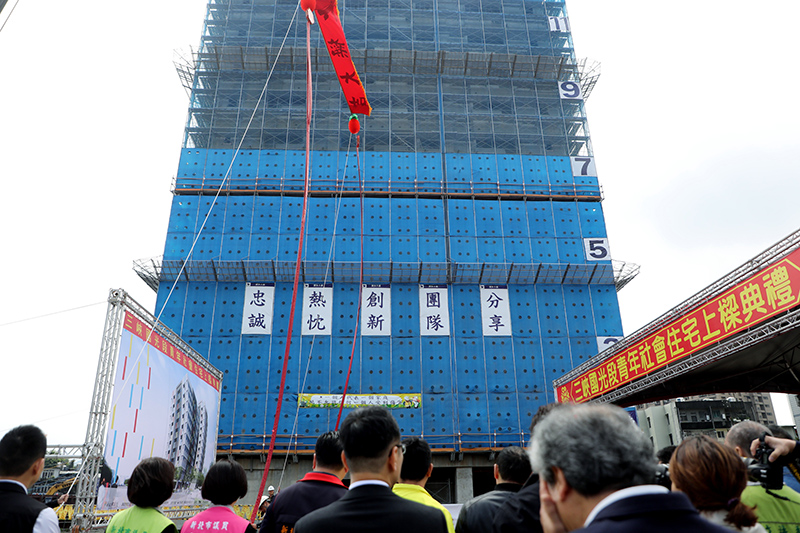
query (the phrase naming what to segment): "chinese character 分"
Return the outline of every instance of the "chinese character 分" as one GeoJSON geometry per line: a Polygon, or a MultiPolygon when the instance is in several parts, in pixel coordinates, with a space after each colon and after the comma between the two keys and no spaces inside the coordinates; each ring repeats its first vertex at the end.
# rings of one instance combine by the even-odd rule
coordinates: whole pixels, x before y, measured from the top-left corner
{"type": "Polygon", "coordinates": [[[489,309],[490,308],[498,308],[499,304],[499,302],[503,300],[503,299],[496,295],[496,293],[492,292],[490,296],[487,299],[489,309]]]}

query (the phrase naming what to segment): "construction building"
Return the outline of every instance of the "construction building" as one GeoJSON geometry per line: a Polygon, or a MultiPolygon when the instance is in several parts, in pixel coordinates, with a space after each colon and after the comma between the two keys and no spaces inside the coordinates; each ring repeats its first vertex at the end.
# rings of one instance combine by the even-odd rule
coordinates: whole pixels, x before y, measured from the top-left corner
{"type": "MultiPolygon", "coordinates": [[[[339,5],[348,47],[374,111],[361,119],[360,146],[348,130],[348,109],[318,27],[312,27],[311,60],[313,95],[309,196],[283,404],[277,429],[277,454],[292,460],[272,463],[271,485],[309,469],[315,438],[336,426],[339,402],[348,378],[348,406],[374,404],[391,406],[404,436],[421,436],[433,446],[437,468],[430,486],[444,502],[464,501],[494,481],[485,474],[497,449],[527,443],[530,420],[539,406],[555,400],[552,380],[597,354],[623,335],[616,292],[637,273],[635,265],[612,261],[584,103],[598,77],[598,65],[575,56],[565,2],[521,0],[347,0],[339,5]]],[[[155,314],[224,373],[218,434],[218,453],[235,455],[257,479],[270,441],[286,350],[302,216],[305,166],[306,20],[296,0],[210,0],[199,48],[178,70],[191,95],[163,258],[137,262],[138,273],[158,293],[155,314]]]]}

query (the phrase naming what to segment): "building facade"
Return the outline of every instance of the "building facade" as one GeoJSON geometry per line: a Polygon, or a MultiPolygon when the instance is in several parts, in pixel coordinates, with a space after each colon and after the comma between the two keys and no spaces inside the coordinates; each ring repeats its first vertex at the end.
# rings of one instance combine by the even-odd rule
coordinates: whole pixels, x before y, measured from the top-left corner
{"type": "Polygon", "coordinates": [[[189,382],[188,377],[184,377],[172,393],[171,398],[171,413],[168,430],[165,457],[171,461],[176,469],[175,478],[177,482],[187,486],[198,479],[197,475],[202,472],[205,455],[205,443],[207,436],[208,421],[207,410],[203,402],[198,402],[193,388],[189,382]]]}
{"type": "MultiPolygon", "coordinates": [[[[526,0],[348,0],[339,4],[351,55],[374,111],[361,119],[360,148],[346,126],[349,113],[318,28],[312,27],[313,109],[309,199],[283,406],[278,427],[277,451],[308,453],[319,434],[334,428],[346,379],[351,405],[390,405],[405,435],[422,436],[451,463],[472,463],[463,456],[527,443],[529,421],[540,405],[554,401],[552,379],[581,364],[622,335],[616,291],[622,280],[612,263],[584,104],[598,73],[575,55],[564,1],[526,0]]],[[[268,447],[283,370],[302,217],[305,146],[305,19],[294,0],[211,0],[195,61],[181,70],[192,95],[162,261],[142,277],[158,290],[157,307],[162,320],[224,373],[218,434],[219,453],[260,454],[268,447]]],[[[461,472],[449,481],[469,485],[461,472]]]]}

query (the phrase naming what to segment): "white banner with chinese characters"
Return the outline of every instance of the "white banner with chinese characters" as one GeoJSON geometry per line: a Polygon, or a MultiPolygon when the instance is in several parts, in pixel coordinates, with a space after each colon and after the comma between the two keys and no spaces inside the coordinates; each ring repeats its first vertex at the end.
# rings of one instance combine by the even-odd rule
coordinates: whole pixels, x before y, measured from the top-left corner
{"type": "Polygon", "coordinates": [[[419,284],[420,331],[420,336],[450,336],[449,306],[447,285],[439,285],[419,284]]]}
{"type": "Polygon", "coordinates": [[[390,285],[386,284],[363,284],[362,289],[361,314],[361,336],[391,336],[391,292],[390,285]]]}
{"type": "MultiPolygon", "coordinates": [[[[415,393],[408,394],[377,394],[373,395],[361,394],[348,394],[345,398],[345,408],[354,408],[372,406],[383,406],[389,408],[419,409],[421,405],[421,394],[415,393]]],[[[299,408],[338,408],[341,402],[342,396],[338,394],[299,394],[299,408]]]]}
{"type": "Polygon", "coordinates": [[[272,333],[273,312],[275,288],[274,284],[268,283],[247,283],[245,290],[242,326],[242,334],[269,335],[272,333]]]}
{"type": "Polygon", "coordinates": [[[333,287],[329,284],[304,284],[302,310],[302,335],[326,335],[330,337],[331,333],[333,298],[333,287]]]}
{"type": "Polygon", "coordinates": [[[509,301],[509,292],[506,285],[480,285],[481,301],[482,327],[482,332],[484,336],[508,336],[512,335],[511,316],[509,301]]]}

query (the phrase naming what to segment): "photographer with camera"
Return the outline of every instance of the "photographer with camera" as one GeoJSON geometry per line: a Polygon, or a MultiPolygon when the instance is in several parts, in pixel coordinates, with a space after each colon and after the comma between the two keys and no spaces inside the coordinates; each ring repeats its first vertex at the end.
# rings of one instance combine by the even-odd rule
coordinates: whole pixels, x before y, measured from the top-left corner
{"type": "Polygon", "coordinates": [[[745,460],[751,478],[757,479],[757,481],[751,481],[742,493],[741,501],[747,505],[755,508],[759,523],[768,529],[800,524],[800,494],[788,487],[782,485],[782,464],[770,462],[769,458],[774,455],[778,457],[770,446],[770,441],[784,439],[774,439],[766,426],[752,421],[744,421],[732,426],[727,435],[724,443],[735,450],[737,454],[745,460]],[[752,441],[758,441],[765,435],[763,443],[754,447],[755,452],[751,451],[752,441]]]}

